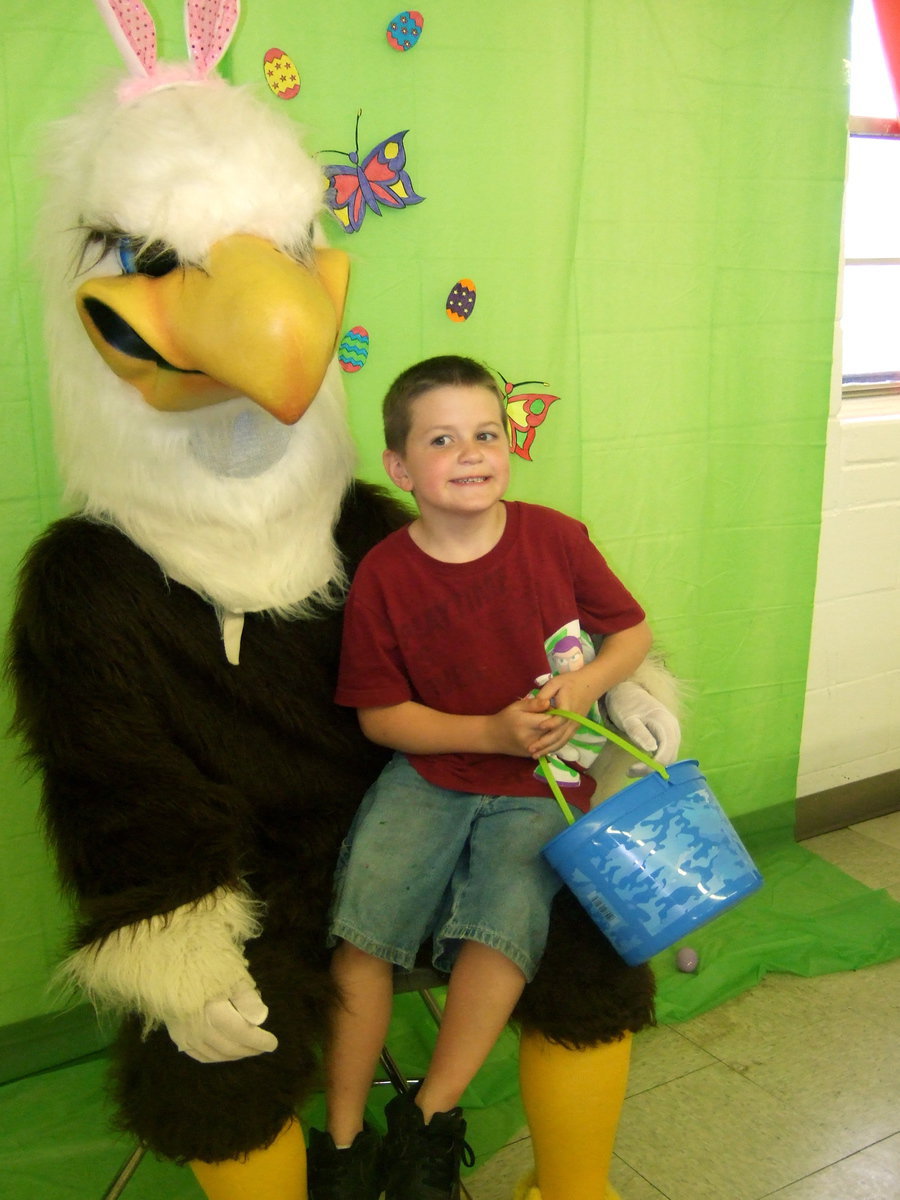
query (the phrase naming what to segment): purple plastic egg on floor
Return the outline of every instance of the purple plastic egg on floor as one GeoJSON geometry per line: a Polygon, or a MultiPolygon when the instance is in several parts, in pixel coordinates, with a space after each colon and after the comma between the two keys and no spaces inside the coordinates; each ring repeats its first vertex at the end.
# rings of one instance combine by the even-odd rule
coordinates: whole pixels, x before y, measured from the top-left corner
{"type": "Polygon", "coordinates": [[[699,965],[699,958],[696,950],[690,947],[681,947],[676,954],[676,965],[679,970],[685,973],[695,973],[699,965]]]}

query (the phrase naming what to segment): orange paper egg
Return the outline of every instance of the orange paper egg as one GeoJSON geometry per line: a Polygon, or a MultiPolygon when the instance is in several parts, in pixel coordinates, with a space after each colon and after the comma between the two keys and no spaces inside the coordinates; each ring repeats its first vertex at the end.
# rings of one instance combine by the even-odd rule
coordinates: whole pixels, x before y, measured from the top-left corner
{"type": "Polygon", "coordinates": [[[267,83],[272,92],[280,99],[287,100],[294,98],[300,91],[300,78],[299,73],[292,59],[282,49],[272,48],[264,55],[264,72],[267,83]]]}

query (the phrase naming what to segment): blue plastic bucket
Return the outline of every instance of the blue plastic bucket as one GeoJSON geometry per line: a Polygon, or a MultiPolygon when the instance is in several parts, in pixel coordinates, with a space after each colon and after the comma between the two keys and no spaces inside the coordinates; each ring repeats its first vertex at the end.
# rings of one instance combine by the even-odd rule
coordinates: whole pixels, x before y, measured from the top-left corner
{"type": "Polygon", "coordinates": [[[579,819],[545,846],[542,852],[627,964],[639,965],[735,905],[760,887],[763,879],[694,760],[684,760],[667,767],[668,779],[655,772],[627,786],[579,819]]]}

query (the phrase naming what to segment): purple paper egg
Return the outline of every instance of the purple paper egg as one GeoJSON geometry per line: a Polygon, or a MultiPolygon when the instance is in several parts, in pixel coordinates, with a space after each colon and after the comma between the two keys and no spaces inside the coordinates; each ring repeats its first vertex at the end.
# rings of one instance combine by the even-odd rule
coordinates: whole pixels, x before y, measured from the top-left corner
{"type": "Polygon", "coordinates": [[[476,300],[476,288],[474,282],[470,279],[462,279],[455,284],[448,295],[446,302],[446,314],[451,320],[459,322],[465,321],[471,316],[476,300]]]}
{"type": "Polygon", "coordinates": [[[424,18],[420,12],[413,10],[406,10],[397,14],[389,23],[386,29],[386,35],[389,45],[397,51],[404,52],[414,47],[417,43],[421,35],[424,23],[424,18]]]}

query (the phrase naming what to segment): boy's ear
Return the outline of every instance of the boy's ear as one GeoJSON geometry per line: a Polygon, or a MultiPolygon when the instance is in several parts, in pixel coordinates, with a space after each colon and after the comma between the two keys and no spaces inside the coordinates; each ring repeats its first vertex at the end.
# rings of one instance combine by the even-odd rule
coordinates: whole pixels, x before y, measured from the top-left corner
{"type": "Polygon", "coordinates": [[[395,485],[407,492],[412,492],[413,486],[412,482],[408,475],[402,458],[398,452],[387,448],[382,457],[384,467],[389,477],[395,485]]]}

